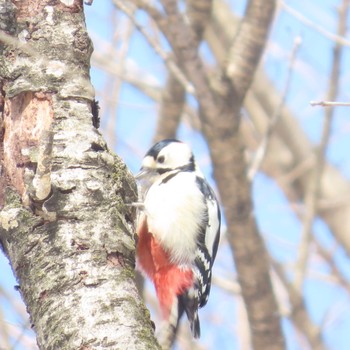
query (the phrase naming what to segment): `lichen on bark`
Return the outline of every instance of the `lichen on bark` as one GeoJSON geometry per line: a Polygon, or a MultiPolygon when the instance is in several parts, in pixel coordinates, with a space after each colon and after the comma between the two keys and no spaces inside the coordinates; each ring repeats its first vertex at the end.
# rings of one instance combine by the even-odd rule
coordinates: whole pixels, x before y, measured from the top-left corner
{"type": "Polygon", "coordinates": [[[74,1],[70,5],[49,1],[16,1],[4,0],[0,4],[4,45],[0,55],[1,92],[4,102],[1,111],[0,156],[2,175],[0,186],[0,241],[3,251],[9,259],[36,333],[38,345],[42,349],[158,349],[148,313],[137,291],[134,280],[135,248],[134,226],[135,212],[129,204],[136,199],[136,188],[133,177],[120,158],[112,154],[99,132],[92,124],[93,89],[89,79],[89,63],[92,46],[86,31],[81,1],[74,1]]]}

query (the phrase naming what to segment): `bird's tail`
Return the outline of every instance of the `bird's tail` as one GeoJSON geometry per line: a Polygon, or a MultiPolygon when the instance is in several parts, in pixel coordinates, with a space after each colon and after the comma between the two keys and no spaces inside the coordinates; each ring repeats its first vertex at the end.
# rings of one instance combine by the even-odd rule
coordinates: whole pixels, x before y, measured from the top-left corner
{"type": "Polygon", "coordinates": [[[175,300],[171,310],[168,318],[163,324],[158,335],[158,340],[163,350],[167,350],[171,349],[172,345],[174,344],[179,326],[180,320],[185,311],[189,321],[192,334],[194,338],[200,338],[200,323],[198,313],[198,299],[191,295],[190,290],[184,294],[178,296],[175,300]]]}
{"type": "Polygon", "coordinates": [[[175,298],[173,305],[170,311],[169,317],[165,320],[163,322],[157,336],[159,344],[160,344],[163,350],[170,350],[175,341],[177,333],[180,320],[184,311],[184,309],[180,307],[179,308],[180,304],[178,298],[175,298]]]}
{"type": "Polygon", "coordinates": [[[198,296],[194,294],[194,290],[189,290],[187,293],[182,295],[178,297],[179,303],[179,308],[182,308],[182,313],[185,311],[190,324],[191,331],[194,338],[200,338],[200,323],[198,313],[198,296]]]}

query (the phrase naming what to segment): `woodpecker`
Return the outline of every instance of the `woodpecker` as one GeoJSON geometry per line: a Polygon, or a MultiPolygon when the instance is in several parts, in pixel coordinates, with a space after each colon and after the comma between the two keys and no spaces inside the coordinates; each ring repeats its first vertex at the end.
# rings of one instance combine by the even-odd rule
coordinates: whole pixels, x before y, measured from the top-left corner
{"type": "Polygon", "coordinates": [[[221,218],[219,205],[214,192],[207,182],[196,164],[194,156],[188,145],[175,139],[168,139],[156,143],[146,154],[142,162],[141,171],[135,176],[139,183],[140,195],[140,210],[137,228],[138,239],[137,248],[137,266],[154,284],[162,315],[174,333],[173,342],[181,316],[185,312],[190,323],[191,331],[194,338],[200,338],[200,323],[197,310],[207,304],[211,286],[212,269],[219,243],[221,218]]]}

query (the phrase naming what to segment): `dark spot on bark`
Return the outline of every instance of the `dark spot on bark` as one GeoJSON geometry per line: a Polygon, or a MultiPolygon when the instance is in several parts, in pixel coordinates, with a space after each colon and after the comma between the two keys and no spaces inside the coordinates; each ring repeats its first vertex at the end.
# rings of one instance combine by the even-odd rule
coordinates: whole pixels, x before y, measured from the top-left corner
{"type": "Polygon", "coordinates": [[[92,109],[92,123],[93,125],[97,130],[100,126],[100,121],[99,112],[100,108],[99,103],[98,101],[94,100],[91,107],[92,109]]]}
{"type": "Polygon", "coordinates": [[[41,220],[35,224],[34,224],[32,228],[32,232],[41,227],[45,225],[46,221],[42,219],[43,220],[41,220]]]}
{"type": "Polygon", "coordinates": [[[40,301],[44,301],[48,296],[48,292],[49,291],[46,290],[42,291],[39,295],[39,299],[40,301]]]}
{"type": "Polygon", "coordinates": [[[126,222],[131,223],[135,222],[134,221],[134,217],[135,217],[134,211],[136,211],[135,209],[131,215],[129,213],[125,213],[124,217],[125,217],[126,222]]]}
{"type": "Polygon", "coordinates": [[[117,252],[112,252],[107,254],[107,264],[110,266],[120,266],[124,267],[125,265],[124,259],[121,253],[117,252]]]}
{"type": "MultiPolygon", "coordinates": [[[[3,85],[1,82],[0,85],[1,83],[0,88],[0,113],[2,114],[4,110],[5,98],[5,93],[3,89],[3,85]]],[[[1,124],[2,126],[2,123],[1,124]]]]}
{"type": "Polygon", "coordinates": [[[30,253],[33,249],[34,248],[38,245],[39,241],[38,239],[37,241],[32,244],[27,248],[29,249],[26,249],[25,254],[26,254],[30,253]]]}
{"type": "Polygon", "coordinates": [[[37,168],[37,163],[29,161],[24,161],[26,162],[18,162],[17,164],[17,168],[28,168],[34,171],[35,173],[37,168]]]}
{"type": "Polygon", "coordinates": [[[20,291],[21,289],[20,285],[15,285],[14,287],[15,291],[20,291]]]}
{"type": "Polygon", "coordinates": [[[28,263],[26,262],[20,262],[15,268],[15,270],[19,275],[20,271],[20,270],[25,269],[28,267],[28,263]]]}
{"type": "Polygon", "coordinates": [[[71,246],[76,248],[76,250],[80,251],[84,251],[89,250],[89,248],[88,244],[80,242],[74,239],[72,239],[71,244],[71,246]]]}
{"type": "Polygon", "coordinates": [[[79,349],[80,350],[94,350],[90,347],[85,345],[81,345],[79,349]]]}
{"type": "Polygon", "coordinates": [[[57,220],[68,221],[70,221],[74,220],[75,221],[79,221],[79,218],[75,216],[63,215],[57,215],[57,220]]]}
{"type": "Polygon", "coordinates": [[[74,186],[68,189],[66,189],[58,188],[58,191],[63,194],[69,194],[73,192],[76,188],[76,186],[74,186]]]}
{"type": "Polygon", "coordinates": [[[96,152],[101,152],[105,151],[105,148],[101,145],[97,143],[93,142],[92,144],[91,142],[91,149],[96,152]]]}
{"type": "Polygon", "coordinates": [[[84,270],[83,270],[81,271],[80,271],[78,275],[80,276],[79,282],[81,282],[88,277],[88,272],[84,270]]]}
{"type": "Polygon", "coordinates": [[[93,282],[87,283],[85,282],[82,284],[86,287],[87,287],[93,288],[99,285],[99,282],[93,282]]]}

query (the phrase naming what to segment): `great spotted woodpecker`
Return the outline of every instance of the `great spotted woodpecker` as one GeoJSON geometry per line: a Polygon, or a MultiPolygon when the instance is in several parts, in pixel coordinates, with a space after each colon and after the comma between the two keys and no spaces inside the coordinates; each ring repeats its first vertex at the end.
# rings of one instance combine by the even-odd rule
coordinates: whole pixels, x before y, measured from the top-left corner
{"type": "Polygon", "coordinates": [[[220,211],[218,202],[213,191],[198,168],[191,150],[186,144],[174,139],[169,139],[158,142],[148,151],[143,160],[140,172],[136,177],[139,182],[141,193],[140,215],[138,224],[137,265],[154,283],[163,318],[173,330],[175,335],[181,315],[186,312],[194,338],[200,338],[200,324],[198,316],[198,308],[202,307],[207,303],[211,286],[212,266],[217,253],[220,231],[220,211]]]}

